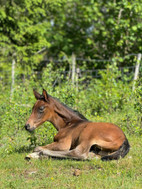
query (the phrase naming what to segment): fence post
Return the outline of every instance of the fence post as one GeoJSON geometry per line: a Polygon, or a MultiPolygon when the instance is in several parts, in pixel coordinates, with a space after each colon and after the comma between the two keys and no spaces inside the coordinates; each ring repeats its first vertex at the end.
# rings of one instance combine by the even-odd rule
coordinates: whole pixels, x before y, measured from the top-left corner
{"type": "Polygon", "coordinates": [[[15,78],[15,66],[16,60],[15,62],[15,57],[13,57],[12,61],[12,65],[11,78],[12,78],[11,87],[10,99],[12,99],[14,90],[15,78]]]}
{"type": "Polygon", "coordinates": [[[76,89],[78,92],[78,82],[80,70],[78,67],[76,70],[76,89]]]}
{"type": "Polygon", "coordinates": [[[76,64],[76,57],[74,53],[72,53],[72,83],[74,86],[75,82],[75,72],[76,68],[75,70],[76,64]]]}
{"type": "Polygon", "coordinates": [[[142,55],[140,52],[137,56],[137,60],[135,70],[134,79],[133,86],[132,90],[134,91],[135,90],[135,86],[137,78],[138,78],[140,65],[141,61],[142,55]]]}

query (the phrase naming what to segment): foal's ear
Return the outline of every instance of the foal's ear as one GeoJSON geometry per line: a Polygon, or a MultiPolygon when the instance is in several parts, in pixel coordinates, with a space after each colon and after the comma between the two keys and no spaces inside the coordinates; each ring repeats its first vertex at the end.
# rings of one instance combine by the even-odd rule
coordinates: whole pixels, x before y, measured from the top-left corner
{"type": "Polygon", "coordinates": [[[42,94],[46,102],[49,102],[49,95],[48,95],[46,90],[44,89],[43,88],[43,93],[42,94]]]}
{"type": "Polygon", "coordinates": [[[33,91],[33,92],[36,99],[39,100],[41,96],[34,88],[33,91]]]}

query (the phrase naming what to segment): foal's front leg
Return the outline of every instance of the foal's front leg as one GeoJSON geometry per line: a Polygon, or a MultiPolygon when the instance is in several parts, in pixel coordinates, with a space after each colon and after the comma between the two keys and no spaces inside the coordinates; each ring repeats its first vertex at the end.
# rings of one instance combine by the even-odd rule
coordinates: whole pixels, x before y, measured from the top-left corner
{"type": "MultiPolygon", "coordinates": [[[[53,151],[68,151],[70,149],[71,143],[68,139],[68,141],[66,140],[58,142],[54,142],[45,146],[40,146],[35,148],[33,153],[27,155],[25,159],[30,160],[28,159],[35,158],[33,159],[38,159],[42,156],[44,156],[44,155],[44,151],[48,150],[53,151]]],[[[49,155],[45,155],[47,158],[48,156],[49,155]]]]}

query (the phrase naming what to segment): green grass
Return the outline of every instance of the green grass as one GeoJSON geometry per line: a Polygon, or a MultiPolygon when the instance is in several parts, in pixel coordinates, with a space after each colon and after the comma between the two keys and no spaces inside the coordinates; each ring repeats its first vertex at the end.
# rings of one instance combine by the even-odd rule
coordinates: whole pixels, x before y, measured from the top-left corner
{"type": "Polygon", "coordinates": [[[3,189],[40,189],[45,188],[67,189],[71,188],[72,189],[118,189],[142,189],[142,152],[141,148],[142,142],[142,137],[130,136],[128,138],[130,142],[131,148],[129,154],[125,158],[118,161],[104,162],[98,159],[96,159],[89,161],[83,161],[67,160],[47,159],[26,161],[24,158],[27,153],[24,152],[20,153],[13,153],[4,157],[0,157],[0,188],[3,189]],[[79,171],[79,175],[75,177],[74,173],[77,168],[79,171]]]}

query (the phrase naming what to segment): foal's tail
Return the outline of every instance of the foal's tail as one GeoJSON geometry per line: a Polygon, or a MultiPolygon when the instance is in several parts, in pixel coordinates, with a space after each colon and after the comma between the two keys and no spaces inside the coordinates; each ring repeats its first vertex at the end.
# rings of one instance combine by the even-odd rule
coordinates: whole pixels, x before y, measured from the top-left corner
{"type": "Polygon", "coordinates": [[[129,151],[130,147],[129,143],[127,139],[125,139],[125,140],[118,150],[117,151],[112,153],[112,154],[105,156],[104,156],[100,159],[103,161],[118,160],[120,158],[126,157],[125,156],[129,151]]]}

